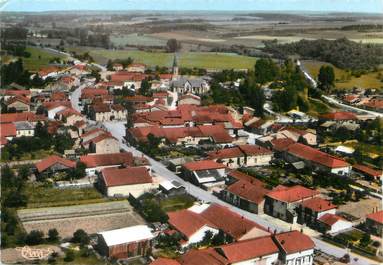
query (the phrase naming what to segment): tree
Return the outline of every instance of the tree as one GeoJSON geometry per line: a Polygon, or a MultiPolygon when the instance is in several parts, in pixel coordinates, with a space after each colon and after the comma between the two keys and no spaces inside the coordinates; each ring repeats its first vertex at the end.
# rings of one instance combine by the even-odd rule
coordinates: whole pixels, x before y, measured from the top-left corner
{"type": "Polygon", "coordinates": [[[59,234],[57,230],[58,229],[52,228],[54,229],[49,229],[48,234],[48,241],[53,242],[57,242],[59,239],[59,234]]]}
{"type": "Polygon", "coordinates": [[[205,233],[204,237],[202,239],[199,243],[199,245],[204,246],[210,246],[212,241],[212,239],[214,235],[212,231],[208,230],[205,233]]]}
{"type": "Polygon", "coordinates": [[[76,167],[70,171],[69,176],[70,179],[80,179],[86,176],[86,170],[85,172],[86,167],[87,166],[83,163],[79,161],[76,163],[76,167]]]}
{"type": "Polygon", "coordinates": [[[149,81],[146,79],[145,79],[141,82],[141,86],[139,90],[140,95],[147,96],[151,96],[150,85],[149,81]]]}
{"type": "Polygon", "coordinates": [[[360,242],[359,242],[362,247],[365,247],[369,245],[371,241],[371,237],[370,234],[366,233],[365,232],[360,240],[360,242]]]}
{"type": "Polygon", "coordinates": [[[252,87],[251,88],[252,93],[252,97],[249,99],[251,108],[254,108],[255,112],[254,114],[259,117],[263,117],[264,115],[264,109],[263,107],[265,103],[265,98],[263,89],[259,87],[254,86],[252,87]]]}
{"type": "Polygon", "coordinates": [[[43,243],[43,239],[44,235],[42,231],[36,230],[32,230],[26,237],[26,244],[31,245],[35,245],[43,243]]]}
{"type": "Polygon", "coordinates": [[[72,242],[77,243],[78,243],[82,246],[89,244],[90,239],[87,233],[82,229],[79,229],[75,231],[73,235],[72,242]]]}
{"type": "Polygon", "coordinates": [[[74,260],[75,258],[75,254],[73,250],[69,249],[67,249],[65,253],[64,261],[66,262],[70,262],[74,260]]]}
{"type": "Polygon", "coordinates": [[[176,52],[181,48],[181,44],[175,39],[169,39],[167,42],[166,47],[167,51],[172,53],[176,52]]]}
{"type": "Polygon", "coordinates": [[[318,78],[319,88],[327,92],[328,93],[334,85],[335,77],[334,70],[332,66],[330,66],[322,65],[319,71],[318,78]]]}
{"type": "Polygon", "coordinates": [[[255,82],[260,84],[264,84],[271,81],[275,80],[276,78],[279,74],[279,67],[270,59],[266,59],[262,58],[258,60],[257,60],[254,68],[255,82]]]}
{"type": "Polygon", "coordinates": [[[107,63],[106,67],[108,71],[113,71],[113,63],[111,59],[109,59],[107,63]]]}

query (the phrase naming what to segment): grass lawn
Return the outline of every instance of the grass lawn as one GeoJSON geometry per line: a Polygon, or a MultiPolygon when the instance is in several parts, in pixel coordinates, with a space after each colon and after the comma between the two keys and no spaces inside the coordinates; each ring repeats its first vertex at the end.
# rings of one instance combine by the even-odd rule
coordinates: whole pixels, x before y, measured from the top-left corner
{"type": "Polygon", "coordinates": [[[326,104],[320,100],[312,98],[309,98],[309,103],[310,107],[309,114],[313,116],[317,116],[322,114],[330,112],[331,108],[326,104]]]}
{"type": "Polygon", "coordinates": [[[178,196],[177,196],[169,198],[162,200],[160,204],[162,209],[167,212],[179,210],[191,207],[193,204],[195,200],[191,196],[185,195],[180,195],[178,196]]]}
{"type": "Polygon", "coordinates": [[[107,200],[94,188],[65,189],[57,189],[52,187],[40,185],[32,184],[28,184],[26,191],[28,199],[28,208],[53,207],[59,206],[78,205],[82,204],[93,203],[106,202],[107,200]]]}
{"type": "MultiPolygon", "coordinates": [[[[351,89],[354,87],[368,88],[372,88],[383,89],[383,83],[377,78],[378,72],[369,73],[361,76],[362,77],[356,77],[352,76],[344,70],[338,68],[328,63],[309,60],[311,61],[302,61],[304,66],[310,74],[312,76],[315,78],[318,76],[319,70],[322,65],[330,65],[334,67],[335,76],[337,80],[335,84],[336,87],[342,89],[351,89]]],[[[380,73],[383,74],[383,70],[380,70],[380,73]]]]}
{"type": "Polygon", "coordinates": [[[181,53],[179,61],[181,67],[185,67],[192,68],[192,67],[214,69],[246,69],[253,68],[255,64],[256,58],[254,57],[243,56],[235,54],[225,53],[203,52],[191,52],[187,53],[181,53]]]}
{"type": "MultiPolygon", "coordinates": [[[[216,69],[244,69],[253,68],[256,60],[256,58],[227,53],[201,52],[189,52],[178,54],[178,62],[180,67],[216,69]]],[[[94,49],[84,47],[82,48],[70,48],[69,50],[79,53],[83,53],[89,51],[90,55],[99,63],[105,63],[109,59],[122,59],[130,57],[137,63],[143,63],[152,66],[159,66],[172,67],[174,57],[173,53],[140,51],[138,50],[116,50],[94,49]]]]}
{"type": "Polygon", "coordinates": [[[32,71],[38,71],[41,67],[45,67],[49,64],[49,60],[58,57],[63,59],[65,56],[57,54],[54,54],[40,48],[34,47],[27,47],[26,50],[27,51],[31,53],[31,56],[28,58],[22,58],[24,63],[24,67],[29,70],[32,71]]]}

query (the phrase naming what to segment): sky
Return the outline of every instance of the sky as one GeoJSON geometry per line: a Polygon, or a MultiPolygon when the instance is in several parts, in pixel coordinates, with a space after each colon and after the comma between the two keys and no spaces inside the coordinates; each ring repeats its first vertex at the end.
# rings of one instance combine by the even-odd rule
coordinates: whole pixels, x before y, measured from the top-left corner
{"type": "Polygon", "coordinates": [[[356,12],[383,13],[383,0],[0,0],[0,11],[30,11],[38,12],[42,11],[71,10],[166,10],[186,10],[237,11],[325,11],[348,12],[356,12]]]}

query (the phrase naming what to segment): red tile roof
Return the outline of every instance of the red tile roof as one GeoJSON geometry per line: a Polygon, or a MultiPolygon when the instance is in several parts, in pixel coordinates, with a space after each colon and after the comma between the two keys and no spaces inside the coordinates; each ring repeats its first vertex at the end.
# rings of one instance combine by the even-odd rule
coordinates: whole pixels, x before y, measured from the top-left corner
{"type": "Polygon", "coordinates": [[[180,264],[177,260],[166,258],[160,258],[162,257],[158,258],[150,263],[150,265],[180,265],[180,264]]]}
{"type": "Polygon", "coordinates": [[[7,100],[6,104],[8,105],[12,104],[16,102],[20,102],[26,104],[26,105],[30,105],[30,99],[24,96],[20,95],[17,95],[7,100]]]}
{"type": "Polygon", "coordinates": [[[347,162],[341,159],[334,156],[328,154],[312,147],[299,143],[296,143],[289,145],[285,151],[301,159],[307,160],[324,166],[330,168],[341,168],[350,166],[347,162]]]}
{"type": "Polygon", "coordinates": [[[89,96],[93,96],[97,95],[99,96],[104,95],[108,95],[108,93],[109,93],[107,89],[95,88],[84,88],[81,93],[81,97],[79,98],[87,98],[89,96]]]}
{"type": "Polygon", "coordinates": [[[46,121],[47,119],[48,118],[43,115],[36,115],[35,113],[29,112],[24,112],[20,113],[12,113],[0,114],[0,123],[8,123],[20,121],[26,121],[35,122],[42,121],[46,121]]]}
{"type": "Polygon", "coordinates": [[[262,237],[243,241],[237,242],[231,244],[220,246],[219,248],[227,259],[230,264],[238,263],[244,261],[245,261],[259,257],[263,257],[269,255],[279,253],[279,249],[270,236],[262,237]]]}
{"type": "Polygon", "coordinates": [[[46,158],[35,164],[36,167],[39,173],[43,172],[44,171],[52,166],[56,164],[60,164],[66,166],[64,167],[73,168],[76,166],[76,162],[66,159],[60,157],[56,155],[53,155],[46,158]]]}
{"type": "Polygon", "coordinates": [[[68,101],[58,101],[46,102],[42,103],[43,107],[44,107],[48,110],[49,110],[62,106],[67,107],[71,107],[71,103],[68,99],[68,101]]]}
{"type": "Polygon", "coordinates": [[[108,132],[109,133],[103,133],[83,143],[85,145],[86,145],[92,142],[93,143],[97,143],[102,141],[106,139],[114,139],[115,141],[119,141],[114,137],[108,132]]]}
{"type": "Polygon", "coordinates": [[[52,92],[51,98],[50,96],[51,101],[64,101],[68,100],[68,96],[63,92],[54,92],[53,94],[52,92]]]}
{"type": "Polygon", "coordinates": [[[214,203],[201,213],[200,215],[207,220],[226,233],[233,237],[234,239],[239,240],[243,236],[253,229],[258,229],[262,231],[262,233],[267,232],[265,228],[250,220],[245,218],[237,213],[232,211],[228,208],[214,203]]]}
{"type": "Polygon", "coordinates": [[[102,170],[102,174],[103,180],[107,188],[108,187],[127,185],[132,185],[139,184],[152,183],[152,177],[150,176],[146,167],[131,167],[122,169],[116,168],[107,168],[102,170]]]}
{"type": "Polygon", "coordinates": [[[259,204],[264,200],[265,196],[270,190],[267,189],[262,186],[264,185],[259,185],[257,181],[253,183],[244,180],[240,180],[229,186],[226,190],[231,193],[243,198],[249,201],[254,203],[259,204]]]}
{"type": "Polygon", "coordinates": [[[245,156],[239,148],[240,147],[233,147],[231,148],[226,148],[215,151],[210,152],[208,153],[208,157],[211,159],[219,159],[232,158],[243,157],[245,156]]]}
{"type": "Polygon", "coordinates": [[[337,215],[328,213],[326,213],[317,220],[329,226],[331,226],[335,224],[337,222],[341,220],[346,220],[341,217],[337,215]]]}
{"type": "Polygon", "coordinates": [[[279,245],[284,251],[285,253],[290,254],[301,252],[305,250],[313,249],[315,246],[315,244],[310,237],[298,231],[289,231],[291,232],[286,232],[275,235],[275,238],[279,245]]]}
{"type": "Polygon", "coordinates": [[[321,115],[320,117],[321,119],[332,120],[339,120],[337,121],[346,120],[357,120],[357,117],[354,113],[350,112],[332,112],[334,113],[329,113],[321,115]]]}
{"type": "Polygon", "coordinates": [[[112,82],[117,81],[143,81],[145,78],[146,80],[147,75],[139,72],[134,72],[120,71],[111,75],[111,80],[112,82]]]}
{"type": "Polygon", "coordinates": [[[295,141],[289,138],[279,138],[281,139],[277,139],[271,140],[271,143],[273,150],[281,152],[281,151],[285,151],[290,145],[295,143],[295,141]]]}
{"type": "Polygon", "coordinates": [[[178,211],[168,213],[168,218],[169,216],[168,222],[169,224],[188,238],[189,238],[195,233],[202,228],[202,227],[207,226],[214,228],[216,228],[216,226],[206,219],[199,214],[196,213],[186,209],[178,211]]]}
{"type": "Polygon", "coordinates": [[[171,80],[173,78],[173,74],[159,74],[159,78],[162,80],[171,80]]]}
{"type": "Polygon", "coordinates": [[[352,166],[354,170],[362,172],[362,173],[375,178],[379,178],[382,177],[383,172],[382,170],[378,170],[361,164],[355,164],[352,166]]]}
{"type": "Polygon", "coordinates": [[[2,89],[1,91],[0,89],[0,94],[11,96],[15,96],[17,95],[21,96],[30,97],[31,95],[31,91],[29,90],[16,90],[2,89]]]}
{"type": "Polygon", "coordinates": [[[253,145],[247,144],[245,145],[239,145],[240,150],[248,156],[266,155],[271,155],[272,153],[271,151],[263,147],[257,145],[253,145]]]}
{"type": "Polygon", "coordinates": [[[134,163],[133,157],[132,153],[126,152],[124,153],[102,154],[89,155],[85,155],[80,157],[80,161],[84,163],[89,168],[103,166],[119,165],[126,164],[132,166],[134,163]]]}
{"type": "Polygon", "coordinates": [[[367,215],[366,218],[367,218],[381,224],[383,224],[383,210],[373,213],[367,215]]]}
{"type": "Polygon", "coordinates": [[[297,186],[289,187],[279,186],[275,189],[268,193],[266,196],[277,200],[292,203],[290,202],[295,202],[312,197],[314,197],[321,193],[320,192],[316,190],[309,189],[299,185],[295,185],[297,186]]]}
{"type": "Polygon", "coordinates": [[[208,170],[215,169],[219,169],[226,168],[226,166],[220,163],[218,163],[212,160],[202,160],[200,161],[194,161],[186,163],[182,166],[184,167],[188,170],[191,171],[208,170]]]}
{"type": "Polygon", "coordinates": [[[316,212],[321,212],[326,211],[337,208],[337,206],[333,204],[329,201],[319,197],[317,197],[307,200],[306,200],[301,204],[304,208],[308,208],[316,212]]]}
{"type": "Polygon", "coordinates": [[[227,175],[232,177],[238,180],[238,181],[241,180],[247,181],[259,186],[263,186],[264,184],[263,182],[245,173],[241,172],[237,170],[231,170],[227,175]]]}
{"type": "Polygon", "coordinates": [[[215,249],[211,248],[206,248],[208,249],[204,249],[196,250],[198,249],[193,249],[189,251],[178,259],[179,263],[183,265],[228,265],[229,263],[226,258],[219,254],[215,249]]]}
{"type": "Polygon", "coordinates": [[[0,124],[0,133],[2,137],[7,137],[16,136],[16,126],[12,123],[3,123],[5,124],[0,124]]]}

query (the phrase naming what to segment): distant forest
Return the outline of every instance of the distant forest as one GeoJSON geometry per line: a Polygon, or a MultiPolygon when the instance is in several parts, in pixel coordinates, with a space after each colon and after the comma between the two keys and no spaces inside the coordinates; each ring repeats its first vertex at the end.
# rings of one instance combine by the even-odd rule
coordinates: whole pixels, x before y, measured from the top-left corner
{"type": "Polygon", "coordinates": [[[383,63],[383,45],[375,44],[364,44],[351,41],[345,38],[334,40],[326,40],[322,39],[316,40],[301,40],[297,42],[286,44],[279,44],[276,40],[264,42],[265,46],[263,49],[264,52],[271,53],[274,57],[285,59],[289,55],[298,55],[305,59],[313,59],[328,62],[340,68],[355,71],[368,71],[376,68],[383,63]]]}

